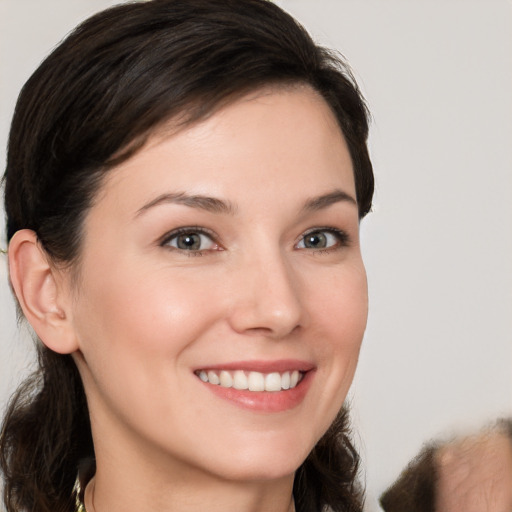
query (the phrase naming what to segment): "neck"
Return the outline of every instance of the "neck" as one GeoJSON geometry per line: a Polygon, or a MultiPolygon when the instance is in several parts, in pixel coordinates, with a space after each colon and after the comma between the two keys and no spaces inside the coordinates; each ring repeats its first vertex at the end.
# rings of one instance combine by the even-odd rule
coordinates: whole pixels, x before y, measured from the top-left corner
{"type": "Polygon", "coordinates": [[[195,512],[199,510],[206,510],[210,512],[227,512],[236,510],[238,512],[296,512],[292,495],[292,486],[272,482],[272,484],[234,484],[219,486],[196,487],[192,490],[193,484],[184,487],[179,484],[172,485],[172,489],[166,489],[154,484],[150,489],[130,486],[113,486],[112,481],[106,482],[97,474],[89,483],[85,490],[85,512],[147,512],[157,510],[164,512],[195,512]]]}

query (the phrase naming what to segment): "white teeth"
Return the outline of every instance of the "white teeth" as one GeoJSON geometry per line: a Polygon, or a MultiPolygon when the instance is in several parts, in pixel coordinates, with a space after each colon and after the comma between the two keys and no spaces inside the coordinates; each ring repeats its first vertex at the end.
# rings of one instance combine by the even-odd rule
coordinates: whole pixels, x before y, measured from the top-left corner
{"type": "Polygon", "coordinates": [[[236,389],[243,390],[248,389],[249,385],[248,384],[248,379],[244,372],[240,370],[238,370],[234,372],[233,381],[233,387],[236,389]]]}
{"type": "Polygon", "coordinates": [[[232,387],[233,383],[233,379],[230,373],[226,371],[221,371],[220,374],[220,385],[223,387],[227,388],[232,387]]]}
{"type": "Polygon", "coordinates": [[[208,380],[211,384],[215,384],[216,385],[220,384],[220,380],[218,374],[212,371],[208,371],[207,376],[208,376],[208,380]]]}
{"type": "Polygon", "coordinates": [[[281,389],[281,375],[278,373],[271,373],[265,376],[265,391],[280,391],[281,389]]]}
{"type": "Polygon", "coordinates": [[[239,390],[247,390],[255,392],[261,392],[263,391],[272,392],[291,389],[295,388],[302,378],[303,373],[297,370],[280,373],[274,372],[268,374],[264,374],[260,372],[249,372],[247,373],[242,370],[237,370],[233,372],[225,370],[218,371],[210,370],[201,370],[196,373],[201,381],[227,388],[233,388],[239,390]]]}
{"type": "Polygon", "coordinates": [[[265,387],[265,379],[263,374],[258,372],[251,372],[249,373],[248,382],[248,387],[250,391],[264,391],[265,387]]]}
{"type": "Polygon", "coordinates": [[[286,390],[290,388],[290,372],[286,372],[282,375],[281,380],[281,387],[286,390]]]}

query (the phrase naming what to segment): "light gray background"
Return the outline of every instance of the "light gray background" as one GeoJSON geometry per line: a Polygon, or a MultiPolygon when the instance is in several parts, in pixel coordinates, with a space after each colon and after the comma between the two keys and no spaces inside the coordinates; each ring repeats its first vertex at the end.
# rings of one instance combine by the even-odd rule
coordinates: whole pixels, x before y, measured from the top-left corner
{"type": "MultiPolygon", "coordinates": [[[[351,393],[355,428],[364,459],[368,490],[367,511],[378,511],[376,499],[429,437],[478,427],[498,417],[512,414],[512,3],[507,0],[283,0],[278,3],[295,15],[318,40],[341,51],[349,59],[373,112],[371,147],[377,180],[374,212],[362,223],[362,238],[370,285],[370,317],[357,374],[351,393]]],[[[3,167],[8,126],[18,91],[31,72],[59,39],[84,17],[115,2],[107,0],[0,0],[0,157],[3,167]]],[[[0,403],[2,407],[31,361],[31,345],[26,332],[18,332],[7,282],[5,256],[0,263],[0,403]]]]}

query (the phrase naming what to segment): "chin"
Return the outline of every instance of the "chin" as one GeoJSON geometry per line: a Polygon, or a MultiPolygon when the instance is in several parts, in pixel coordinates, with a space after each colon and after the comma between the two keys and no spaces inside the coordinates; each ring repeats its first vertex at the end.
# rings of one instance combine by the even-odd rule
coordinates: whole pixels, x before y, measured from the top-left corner
{"type": "Polygon", "coordinates": [[[244,481],[248,482],[263,481],[276,481],[292,477],[295,473],[303,461],[291,460],[280,460],[276,458],[267,460],[261,463],[254,461],[240,462],[236,468],[225,468],[225,471],[217,467],[216,472],[224,479],[232,481],[244,481]]]}
{"type": "Polygon", "coordinates": [[[242,447],[234,447],[229,450],[229,457],[215,457],[215,473],[226,479],[236,481],[254,481],[277,480],[289,477],[293,475],[306,458],[313,447],[292,439],[288,438],[279,441],[273,440],[264,444],[253,442],[242,447]]]}

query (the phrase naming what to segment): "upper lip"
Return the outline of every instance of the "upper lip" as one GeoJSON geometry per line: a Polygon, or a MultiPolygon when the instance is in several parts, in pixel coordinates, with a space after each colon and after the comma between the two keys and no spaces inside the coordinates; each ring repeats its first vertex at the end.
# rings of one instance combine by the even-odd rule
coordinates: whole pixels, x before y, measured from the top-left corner
{"type": "Polygon", "coordinates": [[[196,370],[226,370],[230,371],[241,370],[251,372],[269,373],[276,372],[282,373],[288,371],[292,371],[296,370],[302,372],[306,372],[314,369],[315,365],[307,361],[295,359],[281,359],[272,361],[260,360],[235,361],[198,367],[196,370]]]}

